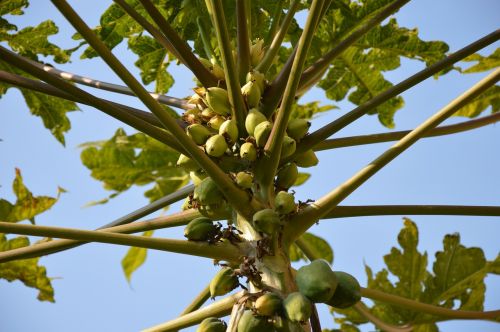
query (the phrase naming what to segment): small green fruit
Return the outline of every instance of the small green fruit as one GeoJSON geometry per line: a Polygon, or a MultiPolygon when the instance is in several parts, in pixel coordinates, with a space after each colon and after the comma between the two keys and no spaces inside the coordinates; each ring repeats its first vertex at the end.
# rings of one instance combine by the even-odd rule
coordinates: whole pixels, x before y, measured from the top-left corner
{"type": "Polygon", "coordinates": [[[282,158],[286,158],[296,152],[296,141],[292,138],[288,136],[284,136],[282,144],[281,157],[282,158]]]}
{"type": "Polygon", "coordinates": [[[244,98],[246,99],[247,105],[249,108],[253,108],[258,106],[260,102],[261,96],[261,90],[259,86],[255,83],[251,81],[249,81],[241,88],[241,92],[244,98]]]}
{"type": "Polygon", "coordinates": [[[297,141],[300,141],[307,133],[311,123],[304,119],[296,118],[297,119],[293,119],[288,123],[287,130],[287,134],[291,137],[297,141]]]}
{"type": "Polygon", "coordinates": [[[254,136],[258,147],[264,147],[271,132],[272,128],[272,123],[268,121],[264,121],[256,126],[254,132],[254,136]]]}
{"type": "Polygon", "coordinates": [[[200,124],[190,124],[186,129],[187,135],[192,138],[194,142],[198,145],[203,145],[211,135],[210,131],[204,126],[200,124]]]}
{"type": "Polygon", "coordinates": [[[275,210],[280,214],[288,214],[296,210],[296,205],[294,199],[294,195],[285,191],[281,191],[276,194],[275,199],[275,210]]]}
{"type": "Polygon", "coordinates": [[[298,169],[296,164],[294,163],[289,163],[285,165],[278,171],[276,180],[276,184],[279,188],[286,189],[287,189],[294,185],[295,181],[297,180],[298,174],[298,169]]]}
{"type": "Polygon", "coordinates": [[[264,40],[262,39],[256,39],[254,43],[251,46],[250,53],[251,59],[251,63],[252,67],[253,67],[257,66],[262,59],[264,54],[264,51],[263,46],[264,40]]]}
{"type": "Polygon", "coordinates": [[[331,269],[330,265],[324,259],[318,259],[313,261],[309,264],[300,268],[297,272],[295,278],[299,291],[312,301],[318,303],[325,303],[331,299],[334,293],[338,283],[335,273],[331,269]]]}
{"type": "Polygon", "coordinates": [[[235,179],[236,183],[241,187],[246,189],[250,189],[252,186],[253,182],[253,178],[252,174],[243,171],[236,174],[235,179]]]}
{"type": "Polygon", "coordinates": [[[237,141],[238,137],[238,130],[236,122],[236,120],[232,119],[228,119],[230,120],[227,120],[223,123],[222,124],[219,129],[219,134],[224,136],[228,138],[233,143],[237,141]]]}
{"type": "Polygon", "coordinates": [[[249,72],[248,72],[246,76],[246,82],[254,82],[259,88],[261,93],[263,93],[265,88],[265,75],[260,72],[253,70],[249,72]]]}
{"type": "Polygon", "coordinates": [[[214,115],[216,116],[211,117],[207,124],[210,128],[217,130],[219,130],[220,126],[227,120],[225,118],[219,115],[214,115]]]}
{"type": "Polygon", "coordinates": [[[278,229],[280,225],[280,219],[278,214],[272,209],[264,209],[257,212],[253,215],[253,225],[256,230],[263,233],[270,235],[274,234],[278,229]]]}
{"type": "Polygon", "coordinates": [[[294,161],[297,165],[297,166],[305,168],[316,166],[319,162],[319,161],[316,155],[312,149],[311,149],[297,156],[294,161]]]}
{"type": "Polygon", "coordinates": [[[245,310],[240,319],[238,323],[237,330],[239,332],[272,332],[273,328],[272,323],[268,322],[266,318],[259,316],[255,316],[251,310],[245,310]]]}
{"type": "Polygon", "coordinates": [[[198,211],[205,217],[215,220],[226,219],[230,218],[232,215],[232,210],[230,205],[226,204],[225,200],[220,202],[221,203],[206,205],[201,205],[198,207],[198,211]]]}
{"type": "Polygon", "coordinates": [[[225,153],[228,148],[228,146],[225,139],[223,135],[218,134],[218,135],[211,136],[206,142],[205,147],[206,153],[211,156],[216,157],[221,157],[225,153]]]}
{"type": "Polygon", "coordinates": [[[204,319],[200,324],[197,329],[196,332],[225,332],[227,327],[226,323],[225,322],[214,317],[211,317],[204,319]]]}
{"type": "Polygon", "coordinates": [[[200,167],[194,160],[183,154],[180,154],[180,155],[177,161],[177,166],[182,168],[186,171],[195,171],[199,169],[200,169],[200,167]]]}
{"type": "Polygon", "coordinates": [[[207,89],[206,95],[206,99],[207,103],[212,110],[217,114],[225,116],[231,114],[231,107],[227,90],[217,87],[211,87],[207,89]]]}
{"type": "Polygon", "coordinates": [[[188,223],[184,230],[184,235],[188,240],[197,241],[205,241],[217,233],[217,227],[213,224],[212,220],[205,217],[200,217],[195,219],[188,223]]]}
{"type": "Polygon", "coordinates": [[[249,142],[246,142],[242,144],[240,148],[240,157],[243,159],[250,161],[255,161],[257,157],[257,151],[254,145],[255,144],[253,144],[249,142]]]}
{"type": "Polygon", "coordinates": [[[254,131],[256,126],[261,123],[267,120],[266,116],[259,111],[259,110],[255,108],[251,108],[253,109],[250,109],[248,115],[246,116],[245,123],[245,127],[249,135],[254,135],[254,131]]]}
{"type": "Polygon", "coordinates": [[[224,267],[217,273],[211,281],[209,286],[211,298],[229,293],[232,290],[237,287],[239,283],[238,278],[235,274],[233,269],[228,267],[224,267]]]}
{"type": "Polygon", "coordinates": [[[360,285],[356,278],[346,272],[336,271],[334,273],[338,281],[337,287],[331,299],[325,303],[333,307],[342,309],[350,307],[356,303],[361,300],[360,289],[360,285]]]}
{"type": "Polygon", "coordinates": [[[304,295],[299,292],[295,292],[289,294],[285,300],[283,301],[283,305],[286,317],[290,320],[294,322],[303,322],[307,321],[310,317],[312,313],[312,303],[304,295]]]}
{"type": "Polygon", "coordinates": [[[209,177],[207,177],[200,182],[198,186],[195,187],[193,196],[200,204],[205,205],[216,204],[220,204],[224,197],[222,193],[219,189],[215,182],[209,177]]]}
{"type": "Polygon", "coordinates": [[[283,300],[280,296],[274,293],[266,293],[258,298],[255,302],[255,308],[257,312],[261,315],[266,316],[273,316],[279,312],[282,308],[282,304],[283,300]]]}
{"type": "Polygon", "coordinates": [[[216,113],[210,108],[204,108],[200,114],[204,119],[210,119],[216,115],[216,113]]]}
{"type": "Polygon", "coordinates": [[[201,181],[207,177],[207,175],[204,171],[200,170],[196,170],[198,171],[191,171],[189,174],[190,177],[192,181],[195,186],[198,186],[201,181]]]}

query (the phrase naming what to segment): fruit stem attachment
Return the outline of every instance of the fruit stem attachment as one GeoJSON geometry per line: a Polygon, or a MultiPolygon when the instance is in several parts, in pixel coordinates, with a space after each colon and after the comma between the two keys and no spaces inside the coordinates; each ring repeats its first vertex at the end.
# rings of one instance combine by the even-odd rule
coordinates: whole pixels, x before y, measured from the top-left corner
{"type": "Polygon", "coordinates": [[[494,320],[500,319],[500,310],[488,311],[478,311],[458,310],[450,309],[420,302],[402,297],[386,293],[378,290],[361,287],[361,296],[374,300],[392,304],[398,306],[421,312],[437,316],[441,316],[450,319],[494,320]]]}
{"type": "Polygon", "coordinates": [[[408,324],[403,326],[395,326],[387,323],[383,321],[371,313],[368,307],[364,303],[360,301],[360,302],[356,303],[353,307],[356,311],[370,321],[377,327],[382,331],[393,332],[409,332],[413,331],[414,327],[408,324]]]}

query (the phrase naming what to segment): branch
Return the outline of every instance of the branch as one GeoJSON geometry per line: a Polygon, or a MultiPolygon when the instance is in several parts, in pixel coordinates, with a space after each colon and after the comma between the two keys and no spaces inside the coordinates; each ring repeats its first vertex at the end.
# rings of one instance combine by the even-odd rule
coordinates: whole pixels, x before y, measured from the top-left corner
{"type": "Polygon", "coordinates": [[[315,79],[319,79],[321,76],[318,77],[318,73],[324,72],[328,67],[330,63],[344,51],[358,40],[365,34],[410,1],[411,0],[397,0],[388,5],[370,20],[353,32],[346,38],[339,43],[331,50],[303,72],[300,82],[300,89],[305,86],[310,85],[315,79]]]}
{"type": "MultiPolygon", "coordinates": [[[[170,25],[160,12],[150,0],[140,0],[141,3],[166,38],[170,45],[169,50],[173,48],[175,54],[179,59],[183,63],[191,70],[204,87],[208,88],[217,85],[217,80],[213,74],[204,66],[194,54],[189,46],[177,33],[170,25]]],[[[139,21],[140,24],[143,24],[139,21]]]]}
{"type": "MultiPolygon", "coordinates": [[[[255,70],[265,74],[271,66],[276,55],[279,49],[288,30],[300,2],[299,0],[294,0],[291,4],[289,9],[279,29],[276,34],[273,33],[274,37],[269,48],[265,54],[261,62],[256,66],[255,70]]],[[[273,20],[273,25],[275,25],[274,20],[279,20],[279,16],[273,20]]],[[[281,15],[281,7],[278,7],[280,15],[281,15]]]]}
{"type": "MultiPolygon", "coordinates": [[[[301,73],[318,23],[321,18],[322,9],[325,2],[324,0],[313,0],[305,25],[303,32],[299,40],[296,54],[291,69],[289,78],[283,96],[283,100],[277,114],[274,124],[267,142],[264,148],[264,155],[259,162],[256,169],[260,169],[259,180],[262,190],[267,191],[272,190],[274,177],[279,163],[283,138],[285,135],[288,122],[292,110],[292,106],[295,101],[295,95],[298,85],[301,73]]],[[[268,197],[265,193],[263,197],[268,197]]]]}
{"type": "Polygon", "coordinates": [[[310,318],[311,330],[313,332],[320,332],[322,331],[321,327],[321,323],[319,317],[316,305],[315,303],[312,303],[312,313],[310,318]]]}
{"type": "Polygon", "coordinates": [[[250,0],[236,0],[237,26],[237,58],[238,62],[237,66],[239,74],[239,80],[240,84],[245,84],[246,75],[250,70],[250,40],[248,30],[247,17],[247,13],[249,10],[247,3],[250,0]]]}
{"type": "Polygon", "coordinates": [[[441,307],[424,303],[398,296],[390,294],[378,290],[361,287],[361,296],[377,301],[389,303],[394,305],[429,314],[436,316],[440,316],[455,319],[488,320],[498,320],[500,317],[500,310],[488,311],[479,311],[457,310],[441,307]]]}
{"type": "Polygon", "coordinates": [[[327,219],[353,217],[384,215],[450,215],[473,216],[500,216],[500,206],[464,206],[442,205],[375,205],[371,206],[337,206],[320,219],[327,219]]]}
{"type": "Polygon", "coordinates": [[[395,326],[387,323],[383,321],[371,313],[367,307],[364,303],[360,301],[353,306],[355,310],[371,322],[382,331],[393,332],[409,332],[413,331],[414,327],[410,325],[400,326],[395,326]]]}
{"type": "Polygon", "coordinates": [[[147,134],[157,140],[179,151],[185,151],[175,140],[172,140],[172,135],[127,112],[108,101],[98,98],[75,86],[40,68],[35,66],[29,61],[23,57],[1,46],[0,47],[0,55],[2,60],[40,79],[69,94],[86,102],[107,114],[121,121],[138,130],[147,134]]]}
{"type": "Polygon", "coordinates": [[[409,89],[417,84],[447,68],[453,64],[489,45],[500,39],[500,29],[499,29],[465,47],[419,72],[381,93],[355,109],[307,136],[298,144],[296,154],[310,149],[320,142],[325,140],[332,135],[378,106],[392,98],[409,89]]]}
{"type": "Polygon", "coordinates": [[[241,255],[240,247],[227,243],[210,244],[206,242],[201,242],[180,240],[159,238],[153,238],[142,236],[114,233],[103,231],[82,230],[78,229],[46,226],[39,226],[4,222],[0,222],[0,232],[24,235],[63,238],[84,241],[105,243],[145,248],[209,258],[230,261],[238,261],[241,255]]]}
{"type": "MultiPolygon", "coordinates": [[[[314,146],[314,151],[319,151],[338,148],[393,141],[401,139],[410,132],[409,130],[407,131],[401,131],[355,136],[329,139],[319,143],[314,146]]],[[[435,128],[426,133],[423,137],[432,137],[441,136],[463,132],[479,128],[500,121],[500,112],[460,123],[435,128]]]]}
{"type": "MultiPolygon", "coordinates": [[[[113,70],[134,92],[138,97],[156,116],[161,121],[165,128],[171,132],[179,143],[186,151],[188,155],[200,165],[207,173],[212,178],[231,205],[239,212],[243,215],[249,218],[253,215],[253,209],[252,204],[248,204],[248,196],[246,192],[242,190],[213,162],[177,124],[175,120],[154,100],[144,88],[115,56],[111,52],[107,47],[83,21],[68,3],[63,0],[50,0],[55,4],[58,9],[92,47],[113,70]]],[[[141,0],[145,6],[149,8],[147,0],[141,0]]],[[[154,14],[152,9],[150,14],[154,14]]]]}
{"type": "Polygon", "coordinates": [[[192,312],[199,309],[210,297],[210,287],[208,284],[185,309],[181,312],[180,316],[183,316],[192,312]]]}
{"type": "MultiPolygon", "coordinates": [[[[134,92],[126,86],[119,85],[93,79],[69,72],[58,69],[52,66],[42,64],[28,59],[34,65],[63,79],[90,87],[112,92],[123,94],[131,96],[135,96],[134,92]]],[[[160,103],[186,110],[192,109],[196,105],[188,104],[187,100],[177,98],[150,92],[148,93],[160,103]]]]}
{"type": "Polygon", "coordinates": [[[230,313],[234,304],[244,295],[245,291],[241,291],[221,300],[219,300],[203,308],[180,317],[164,323],[142,330],[142,332],[168,332],[173,331],[198,324],[200,322],[204,319],[210,317],[222,317],[230,313]]]}
{"type": "Polygon", "coordinates": [[[500,79],[500,69],[497,69],[453,101],[429,118],[373,161],[362,169],[349,179],[332,191],[307,207],[290,220],[289,226],[285,231],[284,237],[292,241],[314,224],[318,219],[324,216],[372,176],[412,145],[428,131],[441,123],[447,118],[453,115],[456,111],[493,85],[500,79]]]}
{"type": "Polygon", "coordinates": [[[221,0],[206,0],[207,4],[207,8],[211,9],[209,12],[213,20],[216,33],[226,80],[226,84],[230,102],[232,107],[232,116],[236,120],[240,137],[243,137],[246,132],[244,124],[247,111],[246,106],[241,93],[241,87],[239,83],[239,79],[235,64],[233,59],[231,45],[224,13],[224,9],[221,0]]]}

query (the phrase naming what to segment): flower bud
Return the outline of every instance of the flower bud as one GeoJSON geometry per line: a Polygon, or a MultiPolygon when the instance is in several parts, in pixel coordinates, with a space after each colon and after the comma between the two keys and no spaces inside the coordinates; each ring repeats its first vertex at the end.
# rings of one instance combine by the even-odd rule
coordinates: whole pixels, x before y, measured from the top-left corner
{"type": "Polygon", "coordinates": [[[224,137],[224,136],[218,134],[218,135],[211,136],[206,142],[205,147],[206,153],[211,156],[216,157],[221,157],[225,153],[228,148],[228,146],[224,137]]]}

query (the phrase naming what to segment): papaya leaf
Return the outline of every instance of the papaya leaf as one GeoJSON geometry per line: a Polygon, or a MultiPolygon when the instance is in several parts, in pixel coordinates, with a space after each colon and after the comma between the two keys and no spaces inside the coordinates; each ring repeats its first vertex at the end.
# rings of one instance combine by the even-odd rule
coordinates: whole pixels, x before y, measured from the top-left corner
{"type": "MultiPolygon", "coordinates": [[[[139,267],[143,265],[147,257],[147,249],[145,248],[131,247],[127,252],[121,262],[124,273],[127,280],[130,283],[132,275],[139,267]]],[[[151,231],[147,231],[142,234],[142,236],[151,237],[155,231],[151,231]]]]}
{"type": "Polygon", "coordinates": [[[166,93],[174,83],[173,77],[167,72],[168,62],[166,60],[167,56],[167,52],[164,47],[159,44],[156,40],[148,36],[139,36],[135,37],[131,37],[128,42],[128,45],[131,50],[139,56],[139,59],[134,63],[141,71],[142,82],[147,85],[152,82],[156,82],[155,92],[162,94],[166,93]]]}
{"type": "Polygon", "coordinates": [[[316,101],[303,104],[294,104],[292,107],[292,118],[298,118],[311,119],[317,114],[329,111],[330,110],[338,108],[337,106],[329,105],[319,106],[320,101],[316,101]]]}
{"type": "Polygon", "coordinates": [[[44,212],[51,208],[57,201],[61,193],[65,192],[63,188],[58,188],[58,194],[56,198],[45,196],[34,196],[24,184],[20,169],[16,169],[16,176],[13,182],[13,191],[17,199],[14,204],[4,199],[0,199],[0,220],[8,222],[16,222],[24,220],[30,220],[34,225],[35,221],[35,216],[44,212]]]}
{"type": "MultiPolygon", "coordinates": [[[[390,253],[383,257],[387,267],[374,274],[369,266],[365,266],[368,279],[368,288],[376,289],[388,293],[447,308],[467,310],[483,310],[484,297],[486,288],[484,280],[488,273],[496,274],[500,273],[500,255],[493,261],[487,261],[481,248],[474,247],[468,248],[462,245],[458,234],[450,234],[445,236],[443,240],[443,250],[436,253],[436,258],[431,272],[427,270],[427,254],[418,252],[418,230],[415,223],[405,218],[403,227],[398,236],[398,242],[401,249],[393,247],[390,253]]],[[[374,300],[374,305],[369,309],[373,314],[388,323],[397,325],[410,324],[414,327],[414,331],[434,332],[439,330],[437,324],[441,318],[380,302],[374,300]]],[[[362,324],[352,312],[334,309],[334,313],[343,315],[343,317],[334,319],[340,323],[351,323],[357,325],[362,324]]]]}
{"type": "Polygon", "coordinates": [[[453,116],[462,116],[472,118],[476,117],[486,110],[491,107],[491,113],[494,113],[500,111],[500,86],[496,85],[488,89],[483,93],[477,97],[472,101],[464,106],[458,111],[453,116]]]}
{"type": "Polygon", "coordinates": [[[298,175],[298,176],[293,186],[299,186],[303,184],[310,178],[311,174],[309,173],[303,173],[299,172],[298,175]]]}
{"type": "Polygon", "coordinates": [[[464,59],[463,61],[470,62],[477,62],[476,64],[462,71],[464,73],[474,73],[481,72],[496,68],[500,66],[500,48],[498,48],[490,55],[486,57],[479,54],[474,54],[464,59]]]}
{"type": "MultiPolygon", "coordinates": [[[[54,290],[51,284],[51,279],[47,277],[45,267],[38,264],[39,258],[32,258],[30,259],[18,260],[5,263],[0,263],[0,279],[4,279],[10,282],[17,280],[22,282],[29,287],[35,288],[39,291],[37,299],[43,301],[55,302],[54,297],[54,290]]],[[[0,234],[0,252],[28,246],[30,243],[28,238],[23,236],[13,238],[8,240],[4,234],[0,234]]]]}
{"type": "Polygon", "coordinates": [[[20,15],[24,14],[23,9],[24,8],[29,6],[29,4],[28,0],[2,0],[2,2],[0,8],[0,16],[3,16],[8,14],[11,15],[20,15]]]}
{"type": "MultiPolygon", "coordinates": [[[[153,201],[180,188],[188,182],[189,177],[184,171],[176,166],[176,162],[179,156],[177,152],[141,133],[128,136],[123,129],[118,129],[113,137],[109,140],[101,142],[87,143],[81,154],[82,163],[91,171],[91,176],[102,182],[106,190],[112,190],[118,193],[125,191],[135,185],[141,186],[153,183],[153,188],[145,193],[146,197],[153,201]]],[[[111,198],[117,195],[112,195],[111,198]]]]}
{"type": "MultiPolygon", "coordinates": [[[[333,250],[326,240],[318,236],[314,235],[310,233],[306,233],[301,236],[301,238],[307,245],[309,250],[313,252],[315,257],[318,257],[326,260],[331,264],[333,264],[334,256],[333,250]]],[[[290,248],[290,260],[293,261],[308,260],[304,253],[302,251],[297,245],[293,244],[290,248]]]]}

